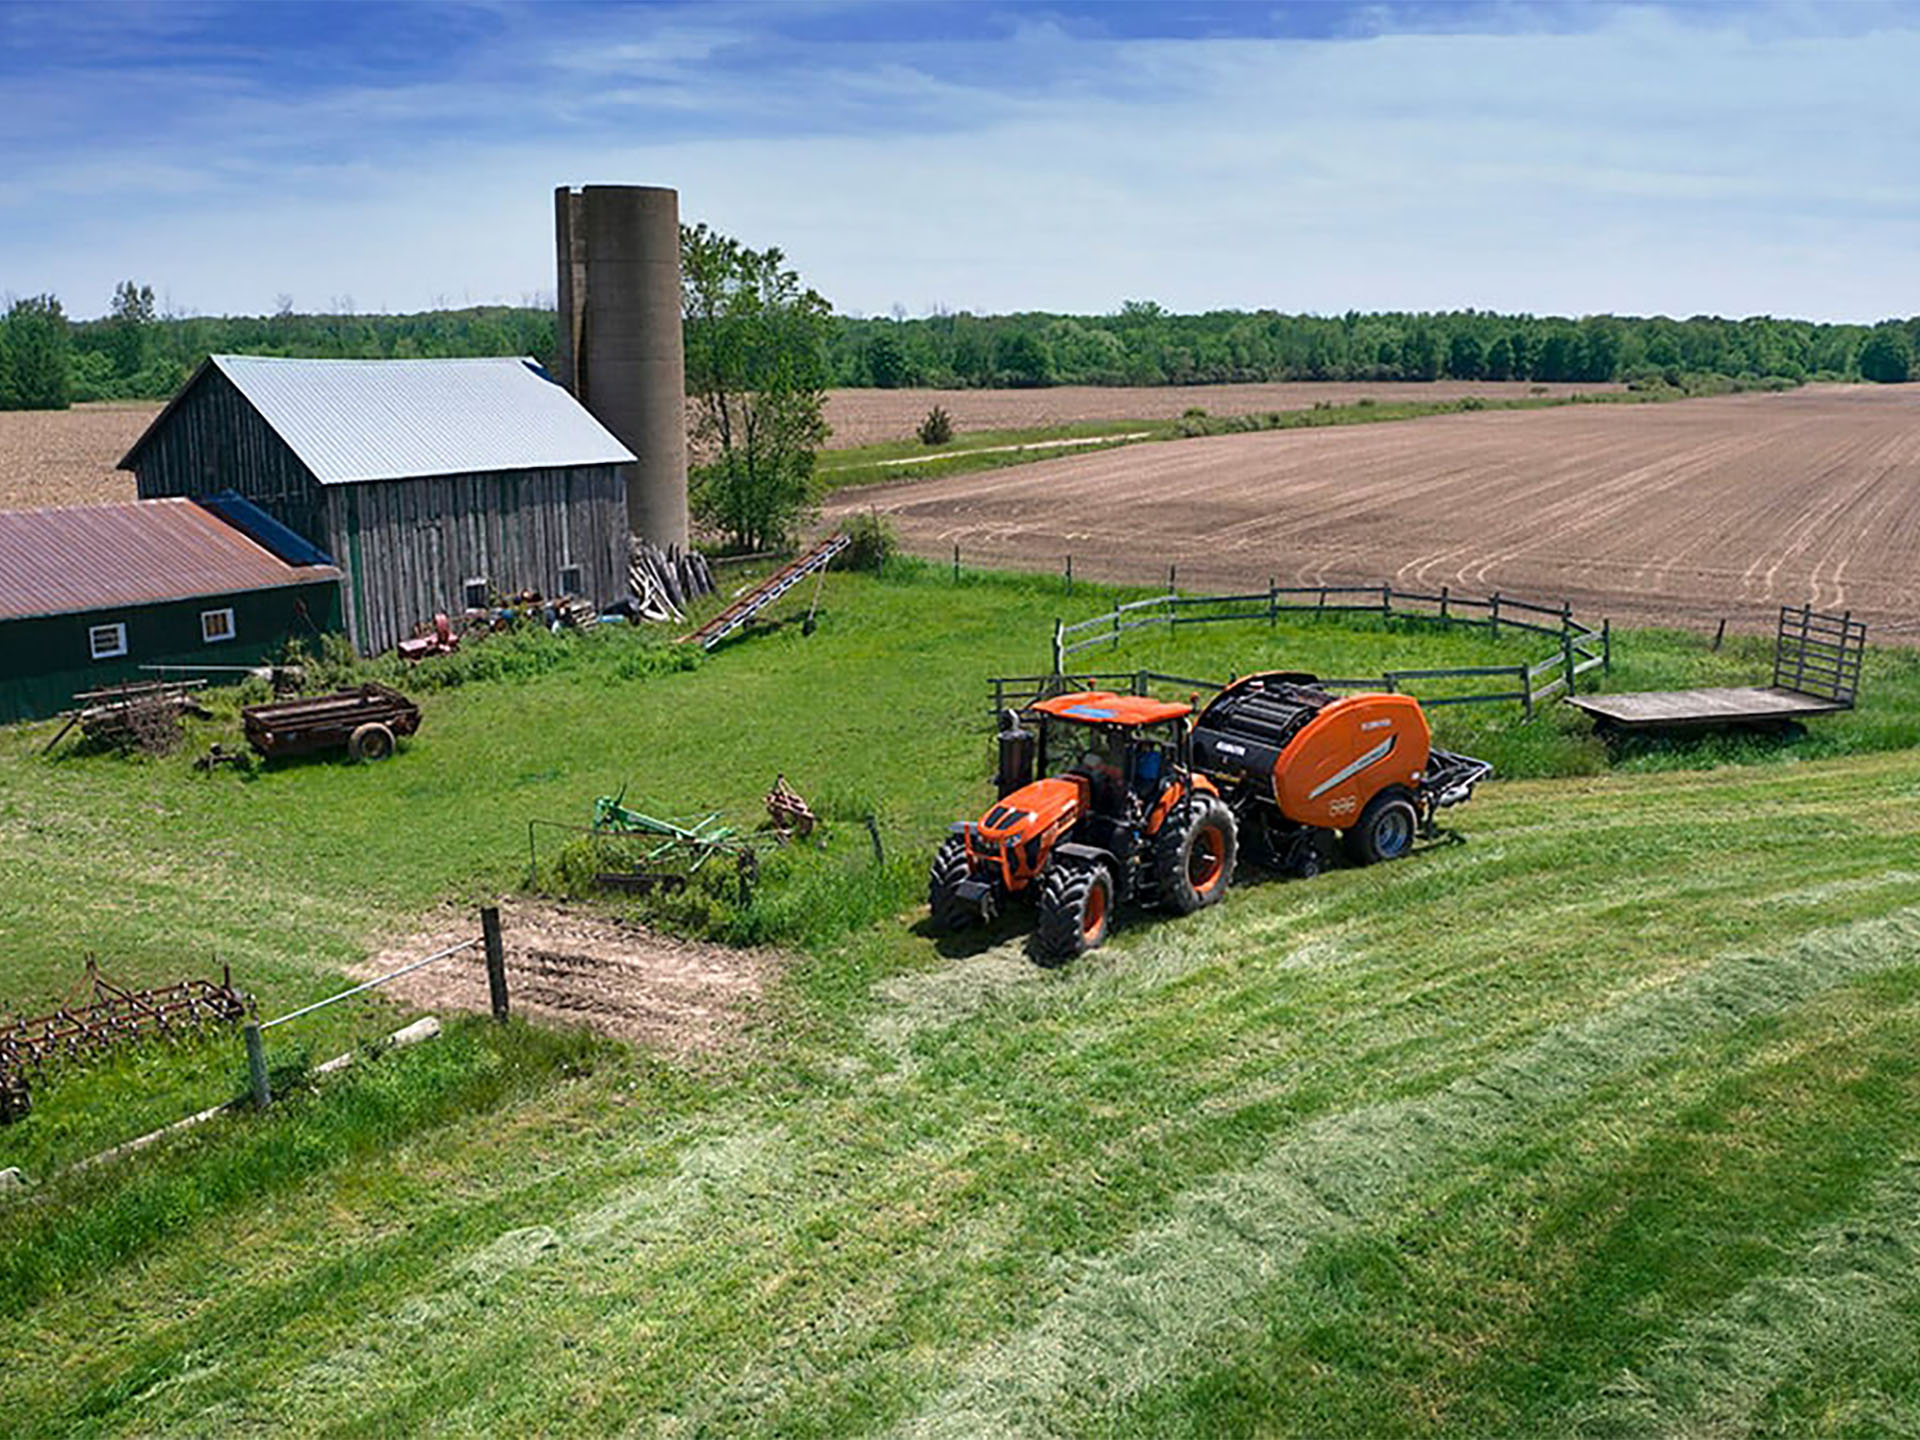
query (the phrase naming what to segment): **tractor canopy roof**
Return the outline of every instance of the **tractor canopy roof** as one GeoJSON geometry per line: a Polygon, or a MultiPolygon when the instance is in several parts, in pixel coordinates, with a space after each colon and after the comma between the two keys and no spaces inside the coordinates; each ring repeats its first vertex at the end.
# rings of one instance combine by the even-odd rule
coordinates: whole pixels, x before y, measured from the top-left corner
{"type": "Polygon", "coordinates": [[[1190,714],[1192,708],[1189,704],[1167,702],[1144,696],[1121,695],[1101,690],[1068,694],[1040,701],[1031,707],[1034,711],[1059,719],[1075,722],[1129,727],[1150,725],[1180,719],[1190,714]]]}

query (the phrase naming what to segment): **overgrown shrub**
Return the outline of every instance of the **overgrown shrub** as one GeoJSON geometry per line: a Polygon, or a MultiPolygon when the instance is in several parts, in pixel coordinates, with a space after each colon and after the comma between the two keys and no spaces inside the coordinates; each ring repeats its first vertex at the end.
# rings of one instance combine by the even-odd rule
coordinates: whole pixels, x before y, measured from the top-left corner
{"type": "Polygon", "coordinates": [[[842,528],[852,543],[839,559],[845,569],[877,573],[898,550],[897,534],[889,521],[871,510],[865,514],[857,514],[849,518],[842,528]]]}
{"type": "Polygon", "coordinates": [[[951,418],[942,406],[936,404],[918,426],[916,433],[921,444],[931,447],[946,444],[953,438],[954,430],[951,418]]]}

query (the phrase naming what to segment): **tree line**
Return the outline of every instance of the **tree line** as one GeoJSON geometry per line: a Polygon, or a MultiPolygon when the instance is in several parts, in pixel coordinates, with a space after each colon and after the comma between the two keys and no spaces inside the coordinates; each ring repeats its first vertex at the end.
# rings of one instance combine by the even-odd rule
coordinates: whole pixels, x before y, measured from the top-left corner
{"type": "Polygon", "coordinates": [[[939,314],[922,318],[839,318],[830,343],[832,383],[853,388],[1210,384],[1228,382],[1502,380],[1587,383],[1634,382],[1679,384],[1691,376],[1796,383],[1811,379],[1900,381],[1919,374],[1920,317],[1868,326],[1758,317],[1745,319],[1590,316],[1577,319],[1476,311],[1360,313],[1330,316],[1234,311],[1179,315],[1150,302],[1129,302],[1113,315],[1089,316],[1032,313],[998,316],[939,314]]]}
{"type": "Polygon", "coordinates": [[[550,364],[555,347],[555,314],[539,308],[492,306],[402,314],[358,314],[349,308],[314,314],[296,312],[288,300],[268,316],[185,316],[160,313],[152,287],[129,280],[117,286],[108,314],[96,320],[70,321],[57,297],[44,295],[10,301],[0,325],[0,409],[55,409],[83,401],[169,398],[209,354],[222,353],[319,358],[432,358],[528,354],[550,364]]]}
{"type": "MultiPolygon", "coordinates": [[[[1550,317],[1477,311],[1361,313],[1328,316],[1236,311],[1176,314],[1150,302],[1129,302],[1111,315],[943,313],[915,318],[835,316],[821,302],[807,342],[819,347],[804,363],[825,385],[856,388],[1202,384],[1258,381],[1507,380],[1572,383],[1682,383],[1704,375],[1749,382],[1920,378],[1920,317],[1861,326],[1776,318],[1550,317]]],[[[526,354],[550,362],[555,346],[555,315],[543,308],[491,306],[403,314],[301,313],[288,300],[267,316],[184,316],[159,313],[152,287],[129,280],[117,288],[108,315],[72,322],[54,295],[13,299],[0,322],[0,408],[60,408],[75,401],[167,398],[208,353],[236,353],[337,358],[391,358],[526,354]]]]}

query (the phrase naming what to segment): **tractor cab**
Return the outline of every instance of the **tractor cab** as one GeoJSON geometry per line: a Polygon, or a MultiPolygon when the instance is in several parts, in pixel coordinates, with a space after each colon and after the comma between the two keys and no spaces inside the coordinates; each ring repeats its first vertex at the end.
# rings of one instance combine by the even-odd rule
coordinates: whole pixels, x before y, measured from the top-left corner
{"type": "Polygon", "coordinates": [[[1041,914],[1034,945],[1043,958],[1070,958],[1104,939],[1112,905],[1129,900],[1158,902],[1183,913],[1220,898],[1231,872],[1236,841],[1233,820],[1210,783],[1193,775],[1190,730],[1191,705],[1092,690],[1041,700],[1023,713],[1005,712],[999,740],[998,800],[978,822],[957,825],[936,859],[930,879],[930,903],[936,924],[948,929],[994,915],[1013,896],[1037,891],[1041,914]]]}
{"type": "Polygon", "coordinates": [[[1029,764],[1021,763],[1018,717],[1002,731],[1001,787],[1003,796],[1038,777],[1084,776],[1090,789],[1090,812],[1120,817],[1143,804],[1150,808],[1168,782],[1191,771],[1190,705],[1101,692],[1081,692],[1038,702],[1028,713],[1038,726],[1029,764]]]}

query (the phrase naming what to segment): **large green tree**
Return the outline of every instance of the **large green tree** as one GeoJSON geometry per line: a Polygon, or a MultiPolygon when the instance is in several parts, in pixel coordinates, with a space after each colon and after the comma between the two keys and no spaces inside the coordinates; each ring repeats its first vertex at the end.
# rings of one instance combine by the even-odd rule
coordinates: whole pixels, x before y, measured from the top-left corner
{"type": "Polygon", "coordinates": [[[703,225],[681,228],[683,318],[687,383],[695,407],[690,429],[690,500],[696,517],[741,550],[756,551],[790,538],[813,511],[816,494],[813,457],[830,433],[824,418],[827,342],[832,323],[831,305],[803,283],[778,248],[755,251],[703,225]]]}
{"type": "Polygon", "coordinates": [[[0,370],[6,388],[0,392],[0,409],[66,409],[71,401],[70,342],[68,323],[58,298],[48,294],[14,301],[4,321],[4,345],[8,361],[0,370]]]}
{"type": "Polygon", "coordinates": [[[1898,326],[1888,325],[1874,329],[1863,342],[1858,357],[1858,371],[1867,380],[1882,383],[1901,383],[1909,380],[1913,365],[1913,357],[1905,335],[1898,326]]]}
{"type": "Polygon", "coordinates": [[[154,292],[151,286],[127,280],[116,286],[109,317],[104,323],[108,338],[107,348],[120,378],[132,378],[147,365],[158,318],[154,292]]]}

